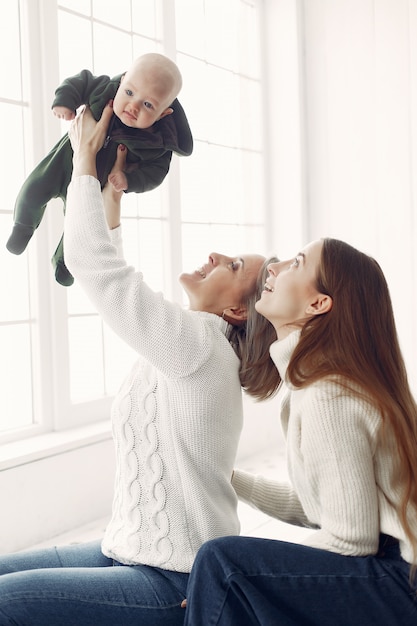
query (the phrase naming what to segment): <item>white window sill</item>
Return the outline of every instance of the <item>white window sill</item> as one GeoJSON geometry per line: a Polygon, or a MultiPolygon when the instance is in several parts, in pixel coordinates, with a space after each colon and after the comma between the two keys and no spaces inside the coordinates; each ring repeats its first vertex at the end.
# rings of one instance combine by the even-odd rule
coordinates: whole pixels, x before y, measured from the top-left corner
{"type": "Polygon", "coordinates": [[[110,439],[111,437],[111,428],[110,421],[102,421],[86,426],[67,430],[59,432],[54,432],[36,436],[5,444],[0,447],[0,471],[7,470],[22,465],[67,452],[79,448],[110,439]]]}

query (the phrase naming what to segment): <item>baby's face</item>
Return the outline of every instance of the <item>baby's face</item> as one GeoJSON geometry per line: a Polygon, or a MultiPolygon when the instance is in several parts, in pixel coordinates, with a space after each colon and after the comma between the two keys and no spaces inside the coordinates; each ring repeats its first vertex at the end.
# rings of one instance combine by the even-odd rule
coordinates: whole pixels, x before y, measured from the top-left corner
{"type": "Polygon", "coordinates": [[[134,73],[127,72],[123,78],[115,96],[113,104],[113,108],[114,112],[125,125],[134,128],[146,129],[150,127],[157,121],[167,114],[167,108],[171,102],[169,101],[171,86],[162,80],[154,73],[143,71],[138,71],[134,73]]]}

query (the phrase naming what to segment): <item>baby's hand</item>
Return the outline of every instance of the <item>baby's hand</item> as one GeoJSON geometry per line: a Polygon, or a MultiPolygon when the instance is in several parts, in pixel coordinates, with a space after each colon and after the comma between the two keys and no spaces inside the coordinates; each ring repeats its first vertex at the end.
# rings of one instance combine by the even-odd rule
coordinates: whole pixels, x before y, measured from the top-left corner
{"type": "Polygon", "coordinates": [[[68,121],[73,120],[75,117],[75,111],[72,110],[66,107],[60,106],[56,106],[52,108],[54,115],[60,119],[62,119],[68,121]]]}
{"type": "Polygon", "coordinates": [[[108,180],[111,184],[116,192],[119,192],[127,190],[128,186],[126,175],[121,171],[111,172],[108,178],[108,180]]]}

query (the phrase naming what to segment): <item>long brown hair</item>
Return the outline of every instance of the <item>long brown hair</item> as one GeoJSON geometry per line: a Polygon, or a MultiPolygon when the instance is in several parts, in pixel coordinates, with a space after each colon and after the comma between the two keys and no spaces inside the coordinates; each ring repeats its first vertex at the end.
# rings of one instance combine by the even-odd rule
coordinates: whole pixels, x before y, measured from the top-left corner
{"type": "Polygon", "coordinates": [[[324,239],[316,285],[317,290],[332,297],[333,303],[330,312],[311,318],[302,328],[300,340],[291,359],[287,372],[290,382],[297,387],[303,387],[325,377],[342,377],[351,391],[360,388],[368,399],[380,410],[383,420],[381,432],[381,443],[387,442],[388,437],[395,437],[397,458],[397,475],[392,477],[392,484],[400,486],[401,496],[398,513],[405,532],[413,545],[414,561],[417,565],[417,528],[412,516],[417,514],[417,406],[410,389],[403,357],[400,349],[389,290],[381,268],[375,260],[343,242],[335,239],[324,239]]]}
{"type": "Polygon", "coordinates": [[[238,326],[229,326],[228,333],[228,338],[241,362],[240,373],[241,386],[251,396],[258,400],[264,400],[272,397],[276,393],[281,381],[278,371],[269,354],[270,345],[277,339],[276,331],[270,322],[255,311],[255,303],[260,297],[267,275],[267,267],[269,263],[276,261],[275,257],[265,260],[259,272],[255,292],[248,294],[244,303],[248,313],[248,317],[244,325],[238,326]]]}

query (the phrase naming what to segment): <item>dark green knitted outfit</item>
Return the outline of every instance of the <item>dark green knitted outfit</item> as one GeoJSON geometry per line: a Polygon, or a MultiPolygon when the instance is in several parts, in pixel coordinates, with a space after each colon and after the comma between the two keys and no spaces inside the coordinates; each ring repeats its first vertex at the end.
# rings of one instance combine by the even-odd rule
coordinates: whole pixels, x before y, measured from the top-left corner
{"type": "MultiPolygon", "coordinates": [[[[176,98],[171,105],[173,113],[156,122],[151,129],[144,130],[127,127],[113,114],[105,143],[97,156],[97,175],[103,187],[114,164],[118,145],[123,143],[128,149],[125,174],[128,182],[127,192],[142,193],[153,189],[160,185],[168,173],[173,152],[181,156],[191,155],[193,148],[193,138],[184,110],[176,98]]],[[[21,254],[41,221],[48,202],[53,198],[62,198],[65,207],[67,190],[72,174],[72,161],[73,153],[68,135],[66,133],[32,172],[22,186],[17,198],[14,210],[14,227],[7,243],[8,250],[15,254],[21,254]]],[[[88,104],[95,119],[99,119],[106,104],[114,97],[119,86],[122,74],[111,79],[107,76],[94,76],[86,69],[75,76],[67,79],[56,90],[53,106],[64,106],[75,111],[81,104],[88,104]]],[[[67,287],[73,283],[73,278],[64,263],[63,236],[52,258],[56,280],[67,287]]]]}

